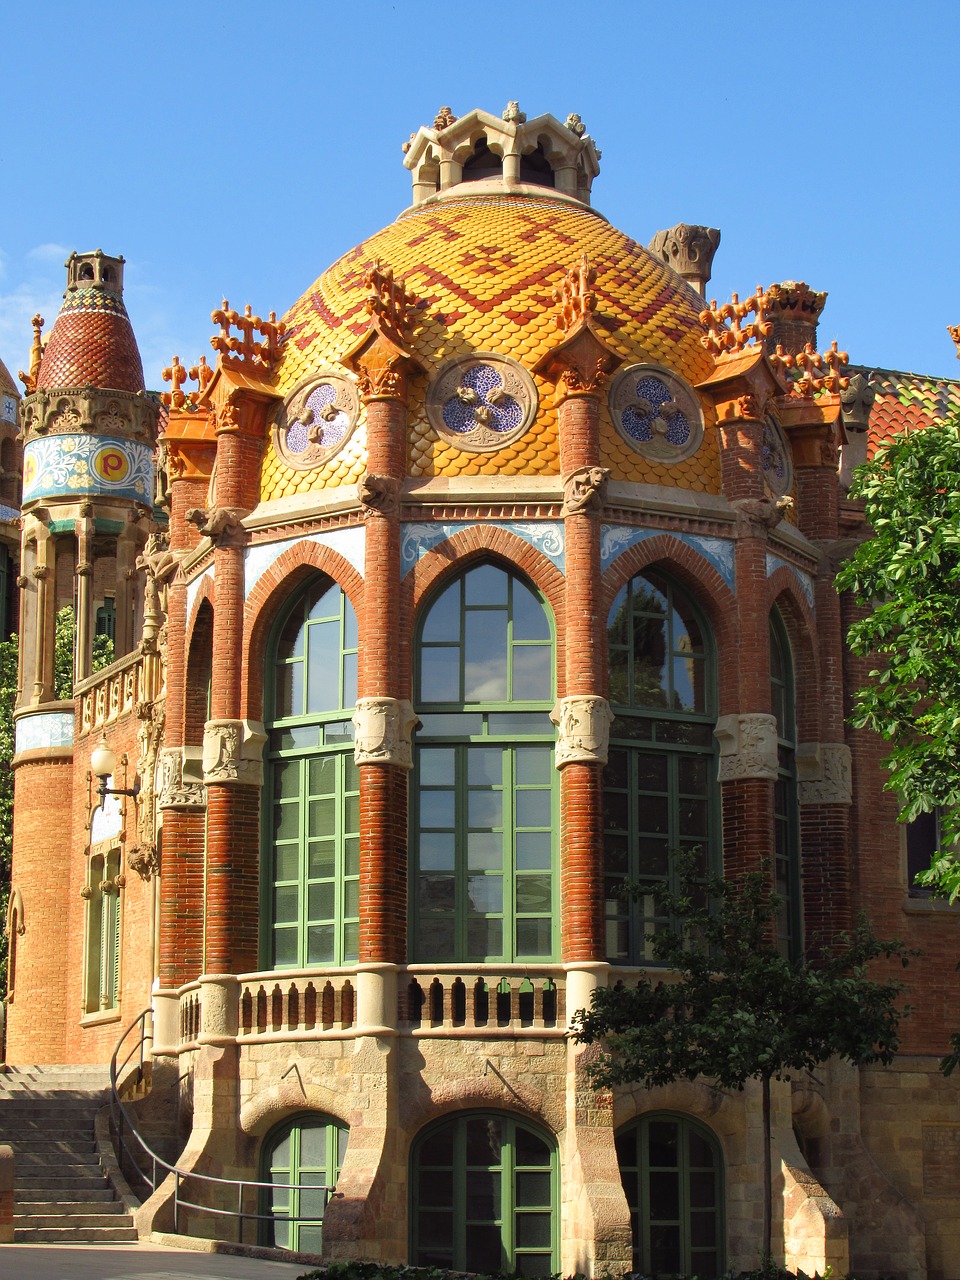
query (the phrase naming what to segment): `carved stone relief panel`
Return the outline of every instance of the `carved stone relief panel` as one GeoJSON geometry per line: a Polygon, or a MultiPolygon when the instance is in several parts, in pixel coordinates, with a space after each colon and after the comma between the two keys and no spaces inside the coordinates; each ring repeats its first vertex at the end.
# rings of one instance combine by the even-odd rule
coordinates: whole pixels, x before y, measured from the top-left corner
{"type": "Polygon", "coordinates": [[[773,715],[758,713],[742,715],[725,715],[718,719],[714,732],[720,746],[720,755],[718,777],[720,782],[751,778],[774,780],[778,777],[778,737],[776,720],[773,715]]]}
{"type": "Polygon", "coordinates": [[[244,784],[260,786],[263,780],[262,751],[266,738],[261,725],[248,721],[228,719],[208,720],[204,727],[202,762],[204,783],[208,785],[223,783],[244,784]]]}
{"type": "Polygon", "coordinates": [[[383,697],[358,698],[353,719],[355,730],[355,761],[358,765],[369,764],[393,764],[405,769],[412,768],[412,730],[419,721],[410,701],[383,697]]]}
{"type": "Polygon", "coordinates": [[[796,756],[798,779],[798,794],[800,804],[833,804],[850,805],[852,801],[852,766],[850,749],[845,743],[808,743],[798,745],[796,756]]]}

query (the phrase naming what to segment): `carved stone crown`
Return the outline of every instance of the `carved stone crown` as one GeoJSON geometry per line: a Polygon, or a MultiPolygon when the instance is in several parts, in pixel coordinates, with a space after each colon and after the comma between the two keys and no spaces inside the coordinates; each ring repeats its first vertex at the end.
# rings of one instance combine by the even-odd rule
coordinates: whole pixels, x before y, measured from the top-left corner
{"type": "Polygon", "coordinates": [[[447,106],[442,108],[431,127],[424,126],[404,144],[404,164],[413,174],[413,204],[433,199],[453,187],[481,178],[504,187],[544,187],[589,204],[592,183],[599,170],[600,154],[577,114],[571,114],[564,124],[548,113],[529,120],[516,102],[509,103],[501,118],[477,109],[457,118],[447,106]]]}
{"type": "Polygon", "coordinates": [[[647,246],[654,256],[668,265],[684,279],[690,282],[703,297],[711,276],[713,259],[720,242],[721,235],[719,229],[698,225],[681,223],[667,230],[658,231],[647,246]]]}

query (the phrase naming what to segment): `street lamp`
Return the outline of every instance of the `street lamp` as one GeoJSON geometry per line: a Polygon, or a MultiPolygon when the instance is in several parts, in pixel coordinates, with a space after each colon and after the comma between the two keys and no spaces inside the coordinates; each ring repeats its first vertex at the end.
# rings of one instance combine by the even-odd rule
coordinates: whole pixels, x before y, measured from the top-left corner
{"type": "Polygon", "coordinates": [[[93,776],[97,778],[97,793],[101,807],[108,795],[124,795],[136,799],[140,791],[140,779],[136,777],[132,788],[110,788],[107,784],[110,777],[114,774],[117,764],[117,757],[106,741],[106,736],[102,736],[91,756],[90,765],[93,776]]]}

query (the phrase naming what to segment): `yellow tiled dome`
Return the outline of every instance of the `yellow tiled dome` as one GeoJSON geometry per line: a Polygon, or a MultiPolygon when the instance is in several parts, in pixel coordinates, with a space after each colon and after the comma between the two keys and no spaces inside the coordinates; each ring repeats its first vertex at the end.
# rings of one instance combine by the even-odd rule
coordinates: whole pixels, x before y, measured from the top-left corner
{"type": "MultiPolygon", "coordinates": [[[[713,362],[700,343],[702,299],[678,275],[588,206],[554,196],[501,194],[453,196],[417,207],[336,261],[286,314],[287,336],[278,375],[278,390],[284,395],[314,372],[335,366],[366,328],[364,273],[379,259],[425,304],[409,343],[430,372],[452,357],[480,351],[509,356],[529,369],[558,339],[552,293],[584,252],[597,273],[597,325],[625,361],[662,364],[693,384],[708,374],[713,362]]],[[[410,475],[558,474],[559,460],[552,386],[537,379],[541,405],[535,423],[522,438],[493,455],[462,451],[438,437],[426,419],[423,404],[425,379],[414,379],[408,464],[410,475]]],[[[696,457],[667,468],[645,460],[620,439],[604,415],[604,450],[615,477],[714,490],[720,478],[702,446],[696,457]]],[[[364,471],[358,432],[348,459],[343,452],[315,472],[294,472],[270,449],[264,462],[264,498],[352,482],[364,471]]]]}

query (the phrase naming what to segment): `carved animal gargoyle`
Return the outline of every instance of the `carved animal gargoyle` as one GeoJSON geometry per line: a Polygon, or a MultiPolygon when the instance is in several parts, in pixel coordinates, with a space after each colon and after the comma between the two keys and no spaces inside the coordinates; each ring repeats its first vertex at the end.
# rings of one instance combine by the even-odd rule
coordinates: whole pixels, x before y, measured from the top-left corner
{"type": "Polygon", "coordinates": [[[242,518],[245,513],[241,508],[223,507],[206,509],[194,508],[186,511],[185,518],[197,527],[200,533],[208,537],[217,546],[242,530],[242,518]]]}

